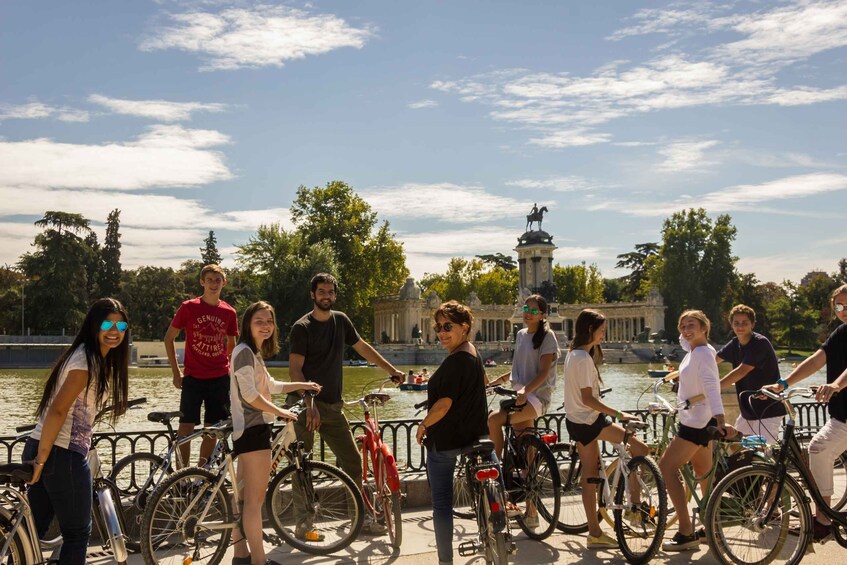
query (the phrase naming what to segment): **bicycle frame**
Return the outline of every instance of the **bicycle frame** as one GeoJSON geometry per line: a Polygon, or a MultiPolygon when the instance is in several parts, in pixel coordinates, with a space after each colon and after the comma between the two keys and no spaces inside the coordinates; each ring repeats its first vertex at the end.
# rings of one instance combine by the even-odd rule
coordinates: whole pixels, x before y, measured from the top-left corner
{"type": "Polygon", "coordinates": [[[368,460],[370,459],[376,484],[380,485],[384,479],[387,483],[391,492],[400,492],[400,481],[395,458],[389,446],[382,441],[378,420],[377,401],[372,401],[373,417],[371,417],[370,408],[363,398],[359,403],[364,409],[364,423],[365,433],[356,439],[362,443],[362,477],[368,477],[368,460]],[[379,457],[381,453],[385,465],[379,465],[379,457]]]}
{"type": "Polygon", "coordinates": [[[614,498],[612,493],[617,491],[618,485],[620,480],[624,481],[626,496],[630,496],[628,487],[629,463],[631,456],[626,449],[625,443],[614,443],[613,447],[617,454],[618,465],[614,469],[611,481],[604,478],[607,476],[607,466],[603,457],[598,458],[600,462],[599,467],[600,476],[596,480],[602,484],[602,488],[598,502],[599,508],[605,508],[609,510],[615,510],[629,508],[629,501],[625,499],[623,507],[614,503],[614,498]]]}

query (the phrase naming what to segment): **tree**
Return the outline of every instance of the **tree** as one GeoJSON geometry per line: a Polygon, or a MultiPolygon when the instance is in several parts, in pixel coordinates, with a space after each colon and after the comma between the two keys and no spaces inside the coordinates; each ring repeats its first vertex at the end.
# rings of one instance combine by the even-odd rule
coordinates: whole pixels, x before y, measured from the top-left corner
{"type": "Polygon", "coordinates": [[[183,285],[179,275],[171,268],[144,266],[123,273],[121,299],[129,313],[134,339],[161,340],[165,334],[175,313],[185,297],[183,285]]]}
{"type": "Polygon", "coordinates": [[[506,256],[499,252],[494,254],[479,255],[475,256],[486,264],[493,268],[495,267],[499,267],[506,271],[517,270],[517,264],[511,256],[506,256]]]}
{"type": "Polygon", "coordinates": [[[95,231],[89,231],[86,235],[84,241],[90,252],[86,259],[85,266],[87,278],[87,295],[92,299],[100,297],[99,282],[103,270],[102,251],[95,231]]]}
{"type": "Polygon", "coordinates": [[[626,277],[621,277],[617,278],[608,278],[604,279],[603,303],[608,303],[621,302],[625,300],[624,295],[626,284],[626,277]]]}
{"type": "MultiPolygon", "coordinates": [[[[447,271],[443,274],[425,274],[420,282],[425,294],[431,291],[435,291],[443,301],[454,300],[465,302],[470,292],[477,292],[477,283],[482,273],[483,265],[482,261],[478,259],[469,260],[459,257],[449,259],[447,271]]],[[[507,302],[512,303],[513,299],[507,302]]]]}
{"type": "Polygon", "coordinates": [[[25,279],[22,273],[18,272],[7,265],[0,268],[0,335],[12,335],[18,333],[21,329],[21,288],[25,279]]]}
{"type": "Polygon", "coordinates": [[[518,294],[519,278],[519,273],[517,269],[506,269],[499,266],[495,266],[488,271],[481,273],[477,279],[475,291],[483,304],[513,304],[516,300],[518,294]]]}
{"type": "Polygon", "coordinates": [[[816,321],[815,311],[810,308],[804,296],[798,292],[798,286],[789,281],[783,281],[784,294],[768,304],[767,311],[773,325],[772,331],[777,344],[787,347],[790,354],[793,348],[814,348],[817,344],[815,331],[816,321]]]}
{"type": "Polygon", "coordinates": [[[623,278],[623,287],[621,295],[627,300],[632,301],[643,299],[646,295],[642,286],[647,277],[647,261],[649,257],[658,255],[660,247],[658,243],[649,242],[635,245],[635,250],[631,252],[625,253],[617,256],[616,268],[626,268],[631,270],[631,273],[623,278]]]}
{"type": "Polygon", "coordinates": [[[102,261],[102,269],[99,279],[100,294],[105,297],[116,296],[120,293],[121,277],[121,246],[120,239],[121,235],[119,231],[120,225],[120,209],[114,209],[109,214],[106,225],[106,235],[101,253],[102,261]]]}
{"type": "Polygon", "coordinates": [[[201,254],[201,260],[204,265],[215,264],[220,265],[222,261],[222,258],[217,248],[216,242],[217,243],[214,231],[210,230],[208,237],[204,241],[204,247],[200,248],[201,254]]]}
{"type": "Polygon", "coordinates": [[[94,253],[86,239],[91,232],[88,220],[81,215],[49,210],[35,225],[44,229],[34,238],[35,251],[22,255],[17,266],[27,280],[26,319],[32,322],[31,327],[37,332],[66,330],[74,332],[85,317],[91,298],[90,294],[89,271],[94,253]]]}
{"type": "Polygon", "coordinates": [[[295,200],[290,209],[292,220],[307,246],[328,245],[337,262],[336,274],[341,288],[338,299],[338,307],[347,313],[362,335],[371,335],[373,323],[373,301],[379,294],[388,292],[395,293],[403,284],[408,275],[403,248],[391,232],[387,223],[375,231],[378,219],[376,214],[367,202],[357,195],[349,185],[341,181],[331,181],[324,187],[308,188],[300,185],[295,200]],[[370,264],[377,257],[380,264],[376,269],[370,264]]]}
{"type": "MultiPolygon", "coordinates": [[[[840,285],[835,278],[824,272],[814,272],[806,275],[797,290],[807,304],[809,309],[815,317],[816,322],[814,330],[819,342],[824,341],[834,328],[831,324],[833,317],[830,298],[832,291],[840,285]]],[[[841,322],[835,322],[836,327],[841,322]]]]}
{"type": "Polygon", "coordinates": [[[564,266],[556,264],[553,269],[553,281],[557,287],[557,302],[563,304],[596,303],[603,303],[604,280],[596,264],[588,266],[583,262],[579,265],[564,266]]]}
{"type": "Polygon", "coordinates": [[[732,243],[735,239],[738,230],[731,224],[730,215],[719,215],[707,239],[698,273],[703,291],[701,308],[708,316],[716,333],[719,331],[730,332],[730,326],[723,313],[728,312],[732,305],[726,301],[731,294],[731,288],[737,277],[735,266],[738,258],[732,255],[732,243]]]}
{"type": "Polygon", "coordinates": [[[832,277],[840,284],[847,284],[847,258],[841,258],[838,263],[838,271],[832,277]]]}

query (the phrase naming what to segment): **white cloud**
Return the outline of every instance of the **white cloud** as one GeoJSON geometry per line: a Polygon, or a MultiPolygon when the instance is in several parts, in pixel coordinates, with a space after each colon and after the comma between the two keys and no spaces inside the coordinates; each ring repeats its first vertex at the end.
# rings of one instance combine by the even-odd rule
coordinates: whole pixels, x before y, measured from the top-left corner
{"type": "Polygon", "coordinates": [[[101,95],[95,94],[88,97],[89,102],[103,106],[118,114],[122,114],[143,117],[166,122],[190,120],[193,112],[221,112],[227,110],[227,105],[219,103],[175,102],[163,100],[132,100],[112,98],[101,95]]]}
{"type": "Polygon", "coordinates": [[[506,186],[512,186],[527,189],[542,189],[560,192],[566,192],[591,190],[605,185],[594,183],[583,177],[577,176],[566,176],[543,179],[522,179],[506,182],[506,186]]]}
{"type": "Polygon", "coordinates": [[[703,141],[681,141],[672,143],[657,151],[666,159],[657,166],[657,170],[664,172],[675,172],[699,170],[705,169],[715,164],[715,160],[709,160],[705,158],[705,151],[719,144],[717,140],[707,140],[703,141]]]}
{"type": "Polygon", "coordinates": [[[331,14],[310,15],[307,11],[281,6],[258,5],[252,8],[229,8],[217,13],[196,11],[169,15],[174,25],[157,30],[154,34],[141,42],[140,48],[145,51],[176,49],[199,54],[205,61],[200,70],[231,70],[243,68],[282,67],[286,61],[322,54],[344,47],[362,48],[367,40],[374,35],[374,29],[353,27],[343,19],[331,14]]]}
{"type": "Polygon", "coordinates": [[[552,148],[556,149],[568,147],[582,146],[591,145],[608,142],[611,138],[611,134],[601,133],[589,133],[585,128],[575,128],[577,129],[563,130],[554,132],[538,137],[529,139],[530,144],[548,148],[552,148]]]}
{"type": "Polygon", "coordinates": [[[370,188],[360,192],[361,196],[382,215],[390,217],[415,218],[432,218],[449,223],[474,222],[484,222],[514,216],[514,209],[531,208],[525,202],[488,193],[482,187],[460,185],[449,183],[428,184],[409,183],[398,186],[370,188]]]}
{"type": "Polygon", "coordinates": [[[156,125],[151,127],[135,141],[89,145],[61,143],[48,139],[37,139],[22,141],[0,141],[0,186],[21,186],[133,190],[166,187],[196,186],[229,179],[233,176],[226,165],[222,154],[208,148],[228,143],[230,138],[214,130],[186,129],[179,126],[156,125]]]}
{"type": "Polygon", "coordinates": [[[38,102],[30,102],[22,105],[0,104],[0,121],[11,119],[27,120],[30,119],[42,119],[51,117],[55,117],[61,121],[70,122],[86,122],[90,119],[88,112],[81,110],[68,107],[56,107],[38,102]]]}
{"type": "Polygon", "coordinates": [[[436,107],[438,106],[438,102],[434,100],[428,99],[423,99],[418,101],[407,104],[410,109],[420,109],[436,107]]]}

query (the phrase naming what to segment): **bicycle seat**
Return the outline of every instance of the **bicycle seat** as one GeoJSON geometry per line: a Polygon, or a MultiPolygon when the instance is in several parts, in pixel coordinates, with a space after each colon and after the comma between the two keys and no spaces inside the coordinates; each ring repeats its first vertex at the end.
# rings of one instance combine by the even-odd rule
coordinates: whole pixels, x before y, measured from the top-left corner
{"type": "Polygon", "coordinates": [[[147,415],[148,421],[164,424],[175,418],[181,417],[184,415],[179,411],[165,412],[157,411],[151,412],[147,415]]]}
{"type": "Polygon", "coordinates": [[[364,399],[365,403],[369,405],[376,403],[379,407],[383,405],[392,397],[386,393],[370,393],[366,395],[365,394],[364,399]]]}
{"type": "Polygon", "coordinates": [[[32,478],[34,468],[33,464],[29,463],[24,464],[14,463],[0,465],[0,480],[5,480],[5,482],[29,482],[32,478]]]}
{"type": "Polygon", "coordinates": [[[461,454],[466,455],[477,454],[486,455],[494,451],[494,443],[490,440],[480,440],[475,443],[465,447],[461,449],[461,454]]]}

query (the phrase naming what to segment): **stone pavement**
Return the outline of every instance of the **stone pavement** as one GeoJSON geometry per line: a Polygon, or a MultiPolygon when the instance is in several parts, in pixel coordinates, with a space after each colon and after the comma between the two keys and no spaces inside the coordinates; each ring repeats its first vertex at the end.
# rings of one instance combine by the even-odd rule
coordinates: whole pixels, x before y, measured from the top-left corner
{"type": "MultiPolygon", "coordinates": [[[[403,512],[403,543],[400,551],[395,553],[388,542],[387,536],[362,536],[342,553],[324,557],[308,555],[284,546],[277,548],[268,547],[268,556],[286,565],[301,564],[358,564],[401,565],[438,564],[435,546],[430,509],[412,509],[403,512]]],[[[566,535],[558,531],[545,541],[541,542],[530,540],[515,526],[515,540],[517,544],[517,553],[509,559],[511,563],[531,565],[553,563],[581,565],[599,565],[625,563],[617,550],[586,550],[585,545],[585,536],[566,535]]],[[[690,563],[701,565],[717,565],[717,561],[708,555],[708,546],[702,545],[698,551],[675,554],[659,553],[652,563],[679,565],[690,563]]],[[[847,551],[832,541],[822,546],[816,546],[816,553],[807,556],[802,563],[813,565],[834,565],[847,562],[847,551]]],[[[455,520],[454,548],[462,541],[470,539],[474,536],[475,521],[470,520],[455,520]]],[[[482,556],[461,559],[456,551],[453,563],[485,565],[482,556]]],[[[110,563],[108,558],[96,555],[92,552],[89,556],[88,563],[103,565],[110,563]]],[[[140,555],[131,555],[128,564],[143,564],[140,555]]],[[[222,564],[229,565],[232,554],[231,550],[222,564]]]]}

